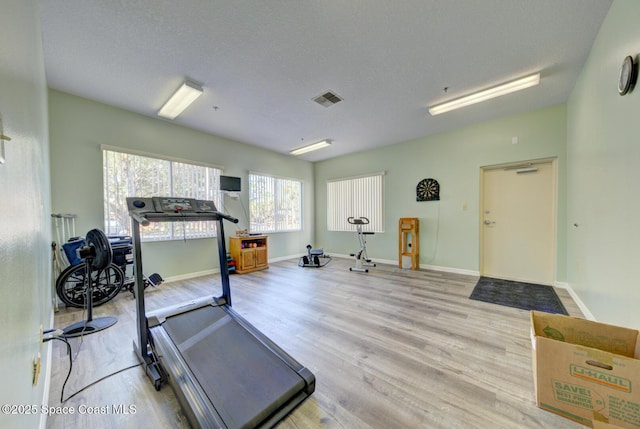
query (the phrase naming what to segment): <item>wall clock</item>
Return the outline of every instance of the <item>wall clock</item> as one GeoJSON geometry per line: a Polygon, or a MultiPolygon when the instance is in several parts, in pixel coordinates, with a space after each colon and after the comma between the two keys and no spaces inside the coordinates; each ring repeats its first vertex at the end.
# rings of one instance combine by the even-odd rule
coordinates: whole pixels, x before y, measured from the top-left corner
{"type": "Polygon", "coordinates": [[[422,180],[417,184],[416,189],[416,201],[430,201],[439,200],[439,183],[435,179],[427,178],[422,180]]]}
{"type": "Polygon", "coordinates": [[[624,95],[631,91],[635,84],[637,76],[637,65],[634,60],[631,56],[624,57],[624,59],[620,69],[618,85],[618,92],[620,95],[624,95]]]}

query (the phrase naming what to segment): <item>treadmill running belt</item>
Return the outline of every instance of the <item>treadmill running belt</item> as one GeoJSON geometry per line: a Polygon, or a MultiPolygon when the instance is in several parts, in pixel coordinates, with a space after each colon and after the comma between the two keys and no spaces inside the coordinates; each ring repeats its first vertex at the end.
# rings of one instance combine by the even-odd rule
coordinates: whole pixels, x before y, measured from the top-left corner
{"type": "Polygon", "coordinates": [[[246,428],[254,427],[275,412],[305,387],[305,382],[298,374],[243,327],[221,307],[208,306],[170,317],[162,325],[182,354],[183,358],[220,415],[229,427],[246,428]]]}

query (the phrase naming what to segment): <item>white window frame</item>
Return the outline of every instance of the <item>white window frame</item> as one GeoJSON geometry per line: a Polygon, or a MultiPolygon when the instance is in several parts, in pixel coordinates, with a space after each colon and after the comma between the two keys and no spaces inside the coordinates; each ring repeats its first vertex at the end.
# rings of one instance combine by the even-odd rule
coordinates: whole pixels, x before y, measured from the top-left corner
{"type": "MultiPolygon", "coordinates": [[[[218,209],[222,211],[222,194],[220,190],[220,176],[224,170],[220,166],[111,146],[101,145],[103,156],[103,190],[104,212],[104,230],[107,235],[131,235],[131,224],[126,204],[126,197],[150,197],[154,196],[194,198],[213,201],[218,209]],[[153,173],[155,177],[133,176],[125,170],[122,158],[129,159],[129,169],[137,161],[146,163],[147,167],[153,168],[153,162],[158,167],[153,173]],[[135,187],[140,180],[147,180],[146,190],[141,186],[135,187]],[[176,171],[183,170],[179,177],[176,171]]],[[[207,238],[216,236],[216,227],[214,222],[160,222],[141,228],[141,241],[162,241],[207,238]]]]}
{"type": "Polygon", "coordinates": [[[384,233],[384,181],[385,171],[363,175],[327,180],[327,231],[352,231],[356,229],[355,225],[349,224],[347,219],[351,217],[355,218],[366,217],[370,223],[362,227],[362,231],[384,233]]]}
{"type": "Polygon", "coordinates": [[[249,171],[249,228],[252,233],[269,233],[303,231],[303,216],[304,184],[302,180],[294,178],[289,178],[249,171]],[[286,185],[298,186],[298,199],[285,204],[283,190],[286,185]],[[281,213],[287,210],[293,210],[292,219],[287,220],[281,213]],[[272,208],[259,213],[258,205],[270,204],[272,208]],[[257,186],[270,188],[266,191],[261,193],[257,186]]]}

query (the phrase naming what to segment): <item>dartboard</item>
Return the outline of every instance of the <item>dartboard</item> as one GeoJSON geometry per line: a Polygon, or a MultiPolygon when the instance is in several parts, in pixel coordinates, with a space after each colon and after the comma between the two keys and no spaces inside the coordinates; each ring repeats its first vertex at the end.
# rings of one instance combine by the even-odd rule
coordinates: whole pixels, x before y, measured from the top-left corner
{"type": "Polygon", "coordinates": [[[431,178],[421,180],[417,185],[416,190],[416,201],[430,201],[439,200],[439,185],[436,180],[431,178]]]}

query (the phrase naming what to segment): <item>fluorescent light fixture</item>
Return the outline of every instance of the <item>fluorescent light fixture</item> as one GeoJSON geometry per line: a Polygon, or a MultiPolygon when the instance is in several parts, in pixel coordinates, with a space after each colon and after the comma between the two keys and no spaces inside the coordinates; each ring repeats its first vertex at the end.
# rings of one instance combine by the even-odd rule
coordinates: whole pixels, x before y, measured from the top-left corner
{"type": "Polygon", "coordinates": [[[319,142],[318,142],[305,146],[295,149],[289,152],[292,155],[300,155],[309,152],[317,150],[328,146],[331,145],[331,141],[327,140],[323,140],[319,142]]]}
{"type": "Polygon", "coordinates": [[[538,85],[540,81],[540,72],[532,75],[509,82],[487,89],[483,90],[446,102],[429,107],[429,113],[433,116],[470,105],[484,101],[533,86],[538,85]]]}
{"type": "Polygon", "coordinates": [[[176,118],[180,114],[204,92],[201,86],[191,81],[185,81],[160,109],[157,114],[161,117],[172,120],[176,118]]]}

